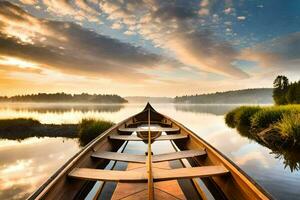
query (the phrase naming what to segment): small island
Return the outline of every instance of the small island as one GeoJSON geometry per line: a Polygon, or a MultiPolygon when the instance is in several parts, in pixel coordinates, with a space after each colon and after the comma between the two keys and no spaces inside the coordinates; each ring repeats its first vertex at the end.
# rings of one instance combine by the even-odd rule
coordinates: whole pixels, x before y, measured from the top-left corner
{"type": "Polygon", "coordinates": [[[226,114],[225,119],[227,125],[232,128],[236,128],[241,135],[255,140],[272,149],[296,148],[300,148],[300,81],[292,83],[291,84],[286,76],[278,76],[274,82],[273,97],[275,104],[274,106],[266,106],[262,107],[258,106],[242,106],[234,109],[226,114]]]}
{"type": "Polygon", "coordinates": [[[99,135],[115,124],[111,121],[96,119],[83,119],[77,124],[62,124],[58,125],[54,124],[42,124],[37,120],[29,118],[17,118],[15,119],[0,119],[0,139],[11,139],[20,141],[32,137],[57,137],[74,138],[78,138],[79,144],[83,147],[99,135]]]}
{"type": "Polygon", "coordinates": [[[9,97],[5,96],[0,96],[0,102],[29,102],[50,103],[58,103],[62,102],[67,103],[87,103],[108,104],[116,104],[127,103],[128,101],[120,96],[116,95],[106,94],[89,94],[85,93],[79,94],[54,93],[37,93],[39,94],[21,95],[13,96],[9,97]]]}

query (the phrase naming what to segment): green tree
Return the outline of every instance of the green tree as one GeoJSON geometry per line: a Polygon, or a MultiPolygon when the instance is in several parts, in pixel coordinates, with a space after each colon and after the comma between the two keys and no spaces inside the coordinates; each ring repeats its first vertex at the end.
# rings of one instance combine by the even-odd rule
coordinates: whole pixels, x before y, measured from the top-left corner
{"type": "Polygon", "coordinates": [[[289,104],[291,104],[300,103],[300,81],[290,84],[289,88],[286,95],[286,99],[289,104]]]}
{"type": "Polygon", "coordinates": [[[281,76],[277,76],[273,83],[274,88],[273,91],[273,98],[276,104],[279,105],[286,104],[288,103],[286,98],[286,94],[288,90],[289,86],[289,81],[287,77],[285,76],[279,75],[281,76]]]}

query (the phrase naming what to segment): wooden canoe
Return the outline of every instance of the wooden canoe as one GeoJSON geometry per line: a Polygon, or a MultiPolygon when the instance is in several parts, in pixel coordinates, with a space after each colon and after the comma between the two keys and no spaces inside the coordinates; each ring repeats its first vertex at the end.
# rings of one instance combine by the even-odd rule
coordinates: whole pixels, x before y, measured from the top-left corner
{"type": "Polygon", "coordinates": [[[176,121],[158,112],[148,103],[141,112],[117,124],[97,137],[72,158],[53,175],[35,192],[28,199],[153,199],[267,199],[271,199],[270,195],[266,192],[239,168],[222,154],[197,135],[176,121]],[[163,151],[166,145],[172,146],[172,151],[163,153],[159,150],[155,150],[155,145],[161,142],[163,151]],[[135,148],[142,147],[136,144],[144,145],[141,153],[137,154],[125,150],[131,145],[135,148]]]}

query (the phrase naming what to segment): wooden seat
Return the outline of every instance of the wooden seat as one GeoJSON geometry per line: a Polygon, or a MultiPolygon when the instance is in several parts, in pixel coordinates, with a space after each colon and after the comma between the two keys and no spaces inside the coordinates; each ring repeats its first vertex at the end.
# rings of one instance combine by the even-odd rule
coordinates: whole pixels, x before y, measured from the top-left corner
{"type": "Polygon", "coordinates": [[[131,171],[127,171],[107,170],[96,169],[86,168],[74,168],[68,175],[69,177],[86,180],[90,180],[111,181],[117,182],[122,181],[129,181],[127,182],[136,181],[144,181],[148,180],[148,177],[146,172],[141,172],[133,170],[131,171]]]}
{"type": "Polygon", "coordinates": [[[221,166],[202,166],[202,167],[182,168],[168,170],[160,169],[154,169],[153,172],[153,176],[154,180],[162,180],[181,179],[190,178],[215,176],[225,174],[229,172],[225,167],[221,166]]]}
{"type": "MultiPolygon", "coordinates": [[[[132,182],[147,181],[148,179],[146,169],[144,170],[139,169],[137,170],[124,171],[108,170],[95,169],[85,168],[75,168],[70,172],[68,176],[72,178],[87,180],[92,180],[97,181],[95,180],[106,181],[111,181],[120,182],[118,181],[132,182]]],[[[225,174],[229,172],[225,167],[221,166],[205,166],[201,167],[186,168],[172,169],[168,170],[164,169],[153,168],[152,177],[153,175],[153,180],[164,180],[179,179],[214,176],[221,175],[225,174]]]]}
{"type": "MultiPolygon", "coordinates": [[[[117,140],[134,141],[143,141],[143,139],[135,135],[110,135],[109,138],[112,139],[117,140]]],[[[173,135],[162,135],[159,137],[153,140],[156,140],[154,141],[171,140],[184,139],[188,138],[188,135],[180,134],[175,134],[173,135]]]]}
{"type": "Polygon", "coordinates": [[[206,152],[203,150],[184,150],[186,151],[181,151],[169,153],[153,155],[152,158],[152,162],[159,162],[175,160],[179,159],[190,158],[192,157],[206,155],[206,152]]]}
{"type": "MultiPolygon", "coordinates": [[[[167,133],[176,132],[174,133],[179,132],[180,129],[179,128],[175,128],[161,127],[151,127],[150,130],[152,132],[165,132],[167,133]]],[[[143,128],[119,128],[118,131],[121,132],[129,133],[136,132],[147,132],[149,131],[147,127],[143,128]]]]}
{"type": "Polygon", "coordinates": [[[110,160],[121,161],[137,163],[145,163],[146,159],[146,156],[144,155],[135,155],[126,153],[110,152],[97,152],[91,155],[91,157],[95,158],[106,159],[110,160]]]}
{"type": "MultiPolygon", "coordinates": [[[[104,152],[97,152],[91,155],[94,158],[106,159],[111,160],[121,161],[139,163],[145,163],[146,161],[146,156],[144,155],[135,155],[126,153],[108,152],[102,151],[104,152]]],[[[152,162],[159,162],[188,158],[198,156],[206,155],[206,152],[202,150],[185,150],[187,151],[182,151],[169,153],[153,155],[152,158],[152,162]]]]}

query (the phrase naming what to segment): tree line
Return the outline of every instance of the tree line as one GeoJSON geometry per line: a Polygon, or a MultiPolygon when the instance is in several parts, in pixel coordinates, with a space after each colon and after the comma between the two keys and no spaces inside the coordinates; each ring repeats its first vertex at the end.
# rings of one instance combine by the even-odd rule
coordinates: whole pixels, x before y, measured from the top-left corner
{"type": "Polygon", "coordinates": [[[299,104],[300,102],[300,81],[294,82],[289,82],[288,78],[285,76],[280,75],[278,76],[277,76],[273,83],[274,88],[273,91],[273,97],[274,101],[277,105],[294,104],[299,104]]]}
{"type": "Polygon", "coordinates": [[[4,96],[0,96],[0,101],[3,102],[77,102],[96,103],[127,103],[127,100],[117,95],[95,94],[89,94],[85,93],[79,94],[54,93],[53,94],[43,93],[37,93],[39,94],[22,95],[18,95],[10,97],[4,96]]]}
{"type": "Polygon", "coordinates": [[[272,88],[260,88],[256,89],[251,89],[239,90],[233,91],[219,92],[208,94],[184,95],[186,96],[176,96],[174,100],[174,103],[178,103],[203,104],[232,104],[237,103],[235,104],[246,103],[255,103],[253,104],[262,103],[271,103],[273,102],[272,97],[272,88]]]}

